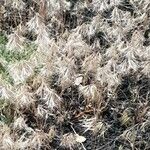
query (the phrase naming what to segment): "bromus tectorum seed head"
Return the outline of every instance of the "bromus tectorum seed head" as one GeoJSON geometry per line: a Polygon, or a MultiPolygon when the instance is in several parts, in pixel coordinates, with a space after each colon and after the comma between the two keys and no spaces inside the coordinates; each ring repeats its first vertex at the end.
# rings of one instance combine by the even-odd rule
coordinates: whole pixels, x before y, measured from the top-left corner
{"type": "Polygon", "coordinates": [[[150,4],[149,0],[12,0],[1,0],[0,3],[0,150],[54,150],[59,149],[72,150],[76,149],[83,150],[119,149],[132,150],[149,149],[149,143],[150,107],[149,103],[150,91],[150,4]]]}

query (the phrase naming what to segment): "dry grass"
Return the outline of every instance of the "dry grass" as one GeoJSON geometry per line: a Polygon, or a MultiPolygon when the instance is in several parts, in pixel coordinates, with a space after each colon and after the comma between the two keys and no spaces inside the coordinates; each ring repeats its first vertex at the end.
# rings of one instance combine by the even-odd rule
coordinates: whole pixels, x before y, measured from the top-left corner
{"type": "Polygon", "coordinates": [[[83,150],[146,150],[150,149],[150,20],[150,4],[149,0],[47,0],[1,0],[0,3],[0,103],[0,150],[7,150],[83,150]]]}

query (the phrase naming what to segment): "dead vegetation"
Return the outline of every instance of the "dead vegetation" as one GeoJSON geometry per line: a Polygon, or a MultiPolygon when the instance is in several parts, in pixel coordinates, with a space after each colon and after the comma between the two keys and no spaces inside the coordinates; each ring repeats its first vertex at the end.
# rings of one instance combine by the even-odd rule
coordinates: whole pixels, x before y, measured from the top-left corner
{"type": "Polygon", "coordinates": [[[150,2],[147,0],[45,0],[1,0],[0,3],[0,91],[0,150],[7,150],[83,150],[150,150],[150,21],[150,2]]]}

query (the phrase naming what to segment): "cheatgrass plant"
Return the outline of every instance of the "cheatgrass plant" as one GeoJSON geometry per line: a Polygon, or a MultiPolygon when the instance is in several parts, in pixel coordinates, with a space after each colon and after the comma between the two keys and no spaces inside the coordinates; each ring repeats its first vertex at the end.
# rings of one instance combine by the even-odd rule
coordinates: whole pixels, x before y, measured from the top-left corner
{"type": "Polygon", "coordinates": [[[0,0],[0,150],[54,150],[58,149],[65,150],[143,150],[150,150],[150,62],[150,0],[0,0]]]}

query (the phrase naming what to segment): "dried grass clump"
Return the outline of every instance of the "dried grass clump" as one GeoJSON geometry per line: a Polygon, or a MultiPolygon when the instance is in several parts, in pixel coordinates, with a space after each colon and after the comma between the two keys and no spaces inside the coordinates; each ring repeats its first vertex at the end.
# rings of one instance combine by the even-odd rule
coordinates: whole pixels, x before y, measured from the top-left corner
{"type": "Polygon", "coordinates": [[[150,149],[150,90],[150,2],[146,0],[44,0],[1,0],[0,3],[0,150],[53,150],[59,149],[72,150],[76,149],[97,150],[121,149],[128,150],[146,150],[150,149]]]}

